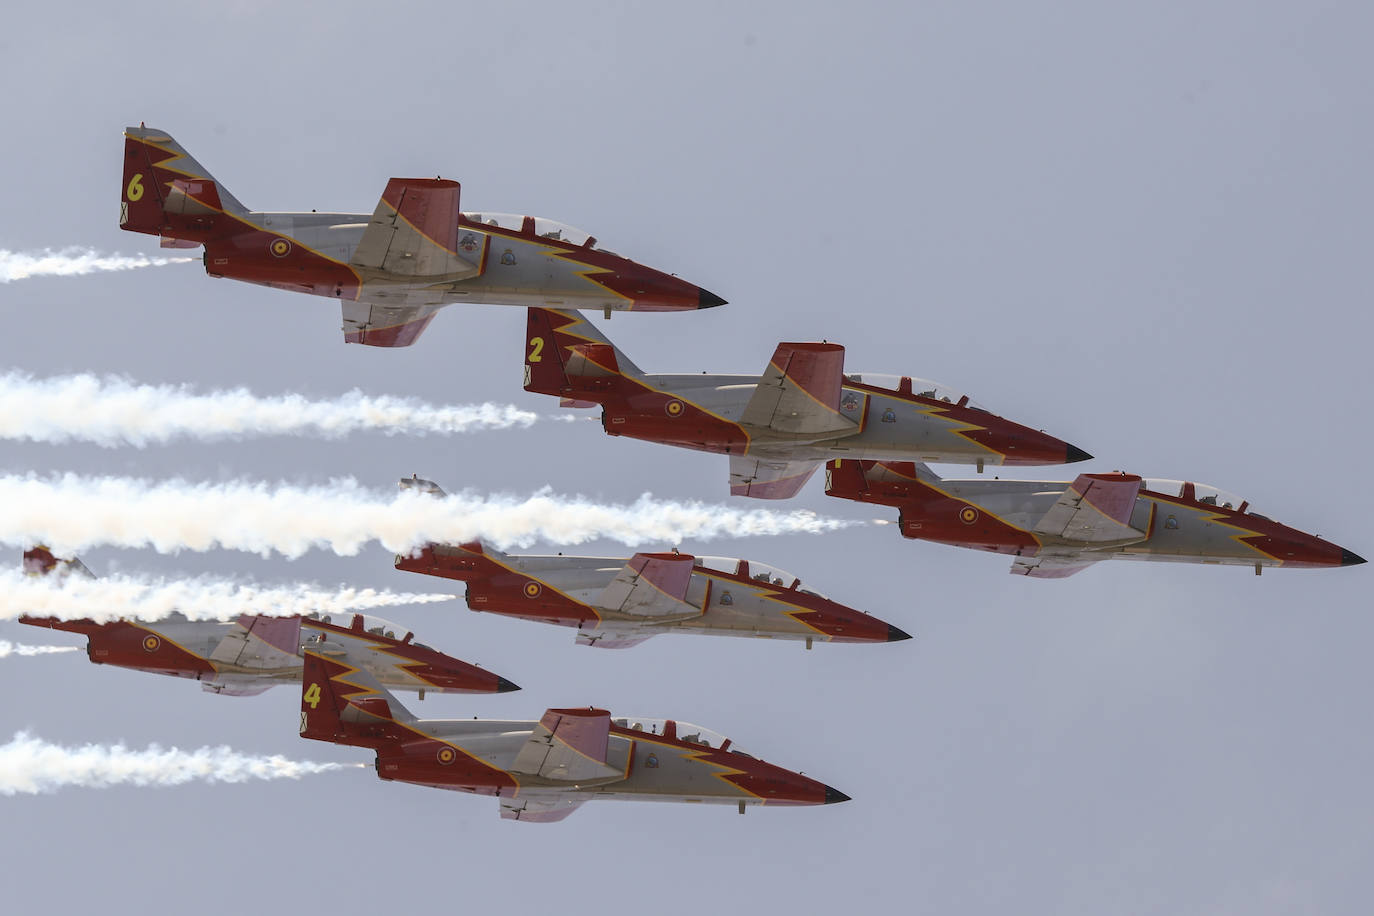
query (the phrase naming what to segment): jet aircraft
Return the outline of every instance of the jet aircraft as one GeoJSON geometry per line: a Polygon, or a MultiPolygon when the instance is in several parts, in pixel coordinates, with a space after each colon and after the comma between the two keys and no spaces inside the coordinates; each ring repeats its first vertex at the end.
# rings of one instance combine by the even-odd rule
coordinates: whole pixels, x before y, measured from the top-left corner
{"type": "Polygon", "coordinates": [[[1072,481],[982,480],[945,480],[921,463],[836,460],[827,464],[826,493],[849,500],[899,507],[899,527],[903,536],[1015,555],[1011,573],[1040,578],[1064,578],[1106,558],[1253,566],[1258,576],[1264,567],[1333,567],[1364,563],[1364,559],[1348,550],[1250,511],[1249,502],[1205,484],[1140,477],[1126,473],[1082,474],[1072,481]]]}
{"type": "Polygon", "coordinates": [[[594,237],[551,219],[498,213],[460,212],[460,184],[447,179],[390,178],[374,213],[251,212],[164,131],[143,126],[126,128],[120,226],[126,230],[159,236],[165,248],[203,248],[207,274],[340,300],[346,342],[383,347],[405,347],[416,341],[440,307],[458,302],[527,306],[549,304],[603,310],[676,311],[722,306],[726,301],[704,289],[601,248],[594,237]]]}
{"type": "Polygon", "coordinates": [[[844,347],[830,343],[779,343],[764,375],[650,375],[643,372],[577,311],[530,308],[527,322],[524,386],[527,391],[559,396],[564,407],[602,407],[602,424],[608,434],[729,455],[731,494],[779,500],[796,495],[823,461],[833,458],[909,459],[977,465],[1033,465],[1069,463],[1091,458],[1086,452],[1059,439],[1002,418],[937,383],[915,378],[844,373],[844,347]]]}
{"type": "Polygon", "coordinates": [[[734,748],[730,740],[710,730],[672,719],[612,718],[607,710],[592,708],[548,709],[538,721],[515,721],[418,719],[348,655],[328,657],[306,646],[300,729],[305,738],[374,749],[376,774],[383,779],[499,797],[501,818],[540,822],[561,821],[588,800],[601,799],[736,804],[741,814],[750,805],[784,806],[829,804],[848,800],[848,796],[823,783],[767,763],[734,748]]]}
{"type": "MultiPolygon", "coordinates": [[[[815,640],[838,642],[888,642],[911,638],[901,629],[804,588],[797,577],[761,563],[731,558],[701,557],[679,553],[638,553],[628,558],[510,555],[476,542],[459,545],[429,544],[413,554],[394,558],[397,569],[467,582],[466,599],[470,609],[577,628],[576,643],[604,648],[629,648],[663,632],[803,640],[809,649],[815,640]]],[[[428,480],[402,479],[401,488],[415,488],[442,496],[442,490],[428,480]]]]}
{"type": "MultiPolygon", "coordinates": [[[[511,681],[418,643],[406,628],[369,615],[347,614],[275,617],[242,615],[235,622],[193,621],[176,613],[153,622],[121,620],[103,623],[21,615],[20,623],[83,634],[88,638],[87,652],[91,662],[199,680],[204,691],[237,696],[261,694],[272,686],[300,681],[304,647],[327,654],[346,653],[392,689],[447,693],[489,693],[519,690],[511,681]]],[[[52,574],[94,576],[79,559],[60,561],[43,547],[24,553],[25,572],[35,575],[52,574]]]]}

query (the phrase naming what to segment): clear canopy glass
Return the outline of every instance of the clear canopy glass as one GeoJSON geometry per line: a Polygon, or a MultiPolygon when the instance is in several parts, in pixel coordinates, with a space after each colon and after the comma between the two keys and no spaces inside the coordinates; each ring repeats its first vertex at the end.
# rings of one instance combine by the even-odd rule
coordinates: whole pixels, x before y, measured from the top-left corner
{"type": "Polygon", "coordinates": [[[1165,495],[1183,498],[1185,494],[1185,489],[1190,485],[1193,489],[1192,497],[1200,503],[1238,511],[1249,511],[1249,505],[1247,501],[1235,494],[1209,485],[1175,480],[1150,478],[1145,480],[1145,488],[1165,495]]]}
{"type": "MultiPolygon", "coordinates": [[[[820,597],[825,597],[810,589],[803,589],[798,576],[771,565],[747,560],[750,579],[784,588],[791,588],[794,584],[801,590],[820,597]]],[[[739,574],[739,565],[741,561],[735,558],[698,556],[693,559],[696,566],[734,575],[739,574]]]]}
{"type": "Polygon", "coordinates": [[[719,749],[730,743],[729,739],[720,733],[690,723],[659,718],[628,717],[612,719],[613,724],[622,728],[653,735],[665,735],[668,724],[672,722],[675,727],[675,737],[679,740],[711,748],[719,749]]]}
{"type": "MultiPolygon", "coordinates": [[[[590,240],[594,242],[594,237],[582,230],[564,223],[542,217],[534,217],[534,231],[537,236],[578,246],[584,245],[590,240]]],[[[518,214],[481,212],[468,212],[463,214],[464,218],[472,222],[486,224],[513,231],[521,231],[526,217],[518,214]]]]}
{"type": "Polygon", "coordinates": [[[895,392],[908,390],[915,395],[961,406],[967,406],[982,410],[987,408],[969,398],[967,394],[942,383],[927,379],[878,373],[848,373],[843,377],[848,381],[891,390],[895,392]]]}
{"type": "Polygon", "coordinates": [[[312,613],[305,616],[311,619],[315,619],[321,622],[349,629],[357,629],[356,621],[361,621],[361,629],[370,634],[383,636],[387,638],[403,640],[412,635],[406,627],[373,615],[350,613],[342,613],[328,614],[312,613]]]}

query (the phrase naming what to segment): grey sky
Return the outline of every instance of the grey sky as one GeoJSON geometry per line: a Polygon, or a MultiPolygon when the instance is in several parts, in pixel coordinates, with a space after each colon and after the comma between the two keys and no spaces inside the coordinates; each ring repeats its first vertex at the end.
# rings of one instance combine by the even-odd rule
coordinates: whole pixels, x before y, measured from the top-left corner
{"type": "MultiPolygon", "coordinates": [[[[645,370],[761,371],[777,340],[826,338],[847,345],[849,368],[940,378],[1005,416],[1058,435],[1098,456],[1089,468],[1204,481],[1245,495],[1259,511],[1367,555],[1373,502],[1359,462],[1369,450],[1371,8],[1365,3],[1013,4],[408,4],[24,4],[7,11],[0,52],[6,104],[4,249],[66,246],[155,253],[155,242],[117,229],[121,128],[141,120],[170,132],[250,208],[372,210],[388,177],[439,174],[462,181],[464,208],[535,213],[585,228],[615,250],[708,287],[731,305],[697,314],[623,315],[602,326],[645,370]]],[[[1268,572],[1119,562],[1046,583],[1007,576],[1008,559],[911,541],[879,526],[834,534],[681,545],[770,562],[913,633],[914,641],[878,646],[817,646],[663,637],[624,653],[574,647],[571,631],[471,613],[458,603],[386,611],[442,650],[510,676],[524,691],[472,700],[435,696],[413,706],[421,714],[536,718],[548,705],[602,704],[620,713],[675,716],[722,731],[747,750],[835,785],[855,801],[818,810],[600,804],[548,828],[499,821],[493,800],[379,782],[364,770],[325,774],[296,783],[86,791],[4,800],[0,848],[10,899],[28,909],[132,911],[185,903],[200,910],[438,908],[525,912],[564,899],[572,910],[856,910],[982,913],[1364,913],[1370,900],[1374,831],[1367,569],[1268,572]]],[[[554,402],[520,391],[521,309],[449,307],[410,350],[345,347],[334,302],[207,278],[192,264],[83,278],[29,280],[0,286],[0,370],[124,372],[139,380],[333,397],[353,388],[438,402],[495,400],[547,412],[554,402]]],[[[661,497],[727,500],[725,459],[608,438],[588,422],[442,438],[273,439],[135,449],[0,443],[0,469],[317,483],[342,474],[379,488],[416,471],[449,489],[554,490],[627,502],[648,489],[661,497]]],[[[241,700],[202,694],[193,683],[94,667],[77,655],[0,659],[0,741],[24,727],[49,740],[214,745],[314,760],[365,761],[367,752],[299,740],[291,690],[241,700]]],[[[441,592],[375,547],[356,558],[91,551],[92,569],[203,572],[441,592]]],[[[793,504],[848,518],[885,514],[824,496],[817,479],[793,504]]],[[[28,628],[0,623],[0,638],[34,642],[28,628]]]]}

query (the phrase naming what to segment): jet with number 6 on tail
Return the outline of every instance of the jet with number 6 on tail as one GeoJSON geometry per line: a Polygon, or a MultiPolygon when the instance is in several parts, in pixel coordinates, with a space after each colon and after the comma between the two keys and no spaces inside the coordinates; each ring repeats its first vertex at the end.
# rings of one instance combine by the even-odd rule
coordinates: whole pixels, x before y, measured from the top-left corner
{"type": "MultiPolygon", "coordinates": [[[[661,633],[688,633],[804,641],[809,649],[814,641],[875,643],[909,639],[907,632],[803,587],[797,577],[761,563],[731,558],[693,556],[677,552],[639,553],[627,558],[509,555],[481,543],[450,545],[431,543],[409,556],[396,556],[396,569],[467,582],[466,598],[469,609],[576,628],[576,643],[603,648],[629,648],[661,633]]],[[[442,490],[428,480],[403,478],[400,486],[442,495],[442,490]]]]}
{"type": "Polygon", "coordinates": [[[602,407],[602,426],[608,434],[729,455],[731,494],[779,500],[795,495],[823,462],[835,457],[925,461],[977,465],[1036,465],[1070,463],[1091,458],[1086,452],[1059,439],[995,415],[959,393],[927,380],[844,372],[845,347],[830,343],[779,343],[763,376],[689,374],[646,375],[580,313],[565,310],[530,308],[527,322],[524,386],[527,391],[558,396],[565,407],[602,407]]]}
{"type": "Polygon", "coordinates": [[[561,821],[587,801],[598,799],[735,804],[741,814],[750,805],[781,806],[816,805],[848,801],[846,795],[822,783],[739,751],[728,738],[696,725],[669,719],[613,718],[608,711],[589,707],[548,709],[538,721],[515,721],[418,719],[349,656],[326,656],[306,647],[299,733],[305,738],[374,749],[376,774],[382,779],[498,797],[501,818],[537,822],[561,821]]]}
{"type": "MultiPolygon", "coordinates": [[[[302,669],[302,653],[307,646],[323,654],[347,653],[393,689],[442,693],[496,693],[520,689],[507,679],[418,643],[406,628],[369,615],[351,613],[282,617],[243,615],[232,622],[193,620],[176,613],[157,621],[121,620],[99,623],[89,619],[65,620],[48,617],[20,616],[20,623],[86,635],[88,640],[87,655],[93,663],[199,680],[204,691],[235,696],[257,695],[276,685],[299,683],[302,669]]],[[[24,553],[24,570],[30,575],[94,576],[79,559],[61,560],[41,546],[24,553]]]]}
{"type": "Polygon", "coordinates": [[[1363,558],[1343,548],[1250,511],[1249,502],[1207,485],[1173,480],[1146,479],[1126,473],[1082,474],[1072,481],[946,480],[919,463],[837,460],[826,465],[826,494],[865,503],[899,507],[899,530],[906,537],[1014,555],[1011,573],[1040,578],[1065,578],[1107,558],[1253,566],[1258,576],[1264,567],[1333,567],[1363,564],[1363,558]]]}
{"type": "Polygon", "coordinates": [[[346,342],[397,348],[415,343],[440,307],[463,302],[518,306],[549,305],[600,310],[682,311],[723,305],[726,301],[697,286],[599,247],[594,237],[561,223],[539,217],[460,211],[460,184],[437,178],[390,178],[374,213],[251,212],[165,132],[142,126],[126,128],[120,226],[125,230],[160,236],[164,248],[203,248],[207,274],[336,299],[341,303],[346,342]]]}

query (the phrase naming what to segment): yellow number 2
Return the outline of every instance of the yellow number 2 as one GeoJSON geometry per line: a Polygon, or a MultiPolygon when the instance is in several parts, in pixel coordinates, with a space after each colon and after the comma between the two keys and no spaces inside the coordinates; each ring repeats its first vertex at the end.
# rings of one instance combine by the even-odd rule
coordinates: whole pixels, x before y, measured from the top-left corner
{"type": "Polygon", "coordinates": [[[126,189],[126,196],[128,201],[133,202],[140,200],[144,193],[144,188],[141,181],[142,177],[142,173],[135,173],[131,179],[126,189]]]}
{"type": "Polygon", "coordinates": [[[321,690],[318,683],[311,683],[303,695],[303,702],[308,703],[312,709],[316,709],[321,698],[321,690]]]}
{"type": "Polygon", "coordinates": [[[545,340],[541,337],[535,337],[530,340],[531,351],[528,358],[528,363],[536,363],[542,360],[541,355],[545,340]]]}

